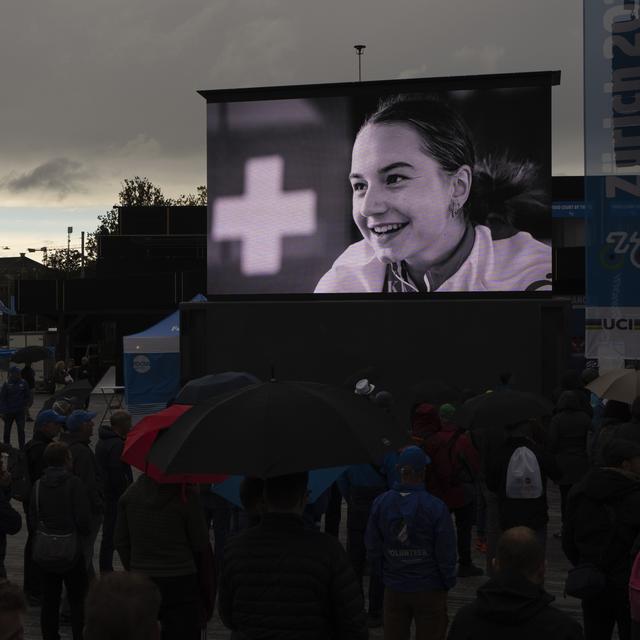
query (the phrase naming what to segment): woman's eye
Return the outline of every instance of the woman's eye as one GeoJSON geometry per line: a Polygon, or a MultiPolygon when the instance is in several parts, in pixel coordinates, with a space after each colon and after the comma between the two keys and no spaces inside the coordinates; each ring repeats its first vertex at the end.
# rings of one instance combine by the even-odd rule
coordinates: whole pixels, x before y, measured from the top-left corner
{"type": "Polygon", "coordinates": [[[356,183],[352,183],[352,188],[354,192],[362,191],[367,188],[366,187],[366,183],[362,182],[354,182],[356,183]]]}
{"type": "Polygon", "coordinates": [[[391,174],[387,176],[386,180],[386,184],[390,185],[397,184],[406,180],[407,178],[404,176],[397,174],[391,174]]]}

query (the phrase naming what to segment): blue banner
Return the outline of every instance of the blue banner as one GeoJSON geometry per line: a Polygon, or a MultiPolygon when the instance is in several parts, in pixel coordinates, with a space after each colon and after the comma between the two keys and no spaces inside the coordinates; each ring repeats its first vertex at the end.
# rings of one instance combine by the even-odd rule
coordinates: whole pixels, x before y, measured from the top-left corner
{"type": "Polygon", "coordinates": [[[585,81],[585,178],[586,262],[586,356],[592,358],[640,359],[640,218],[640,2],[619,0],[589,0],[584,3],[585,81]]]}

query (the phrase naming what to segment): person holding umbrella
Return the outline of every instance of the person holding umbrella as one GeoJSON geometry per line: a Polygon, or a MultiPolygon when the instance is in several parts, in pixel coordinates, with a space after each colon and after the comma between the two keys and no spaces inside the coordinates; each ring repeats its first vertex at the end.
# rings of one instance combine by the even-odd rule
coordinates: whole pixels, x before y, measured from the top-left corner
{"type": "Polygon", "coordinates": [[[307,496],[308,472],[302,472],[266,478],[264,489],[267,512],[262,514],[260,523],[229,540],[226,547],[222,569],[218,607],[223,624],[234,631],[239,638],[271,637],[276,629],[278,640],[323,640],[330,637],[345,640],[365,640],[368,636],[363,598],[356,576],[340,542],[331,535],[305,528],[302,516],[307,496]]]}
{"type": "MultiPolygon", "coordinates": [[[[118,502],[114,539],[114,545],[126,570],[138,572],[150,578],[160,590],[162,601],[159,616],[162,627],[162,640],[199,640],[201,631],[203,607],[206,619],[210,617],[215,594],[203,592],[199,578],[210,550],[208,532],[204,519],[198,493],[193,487],[172,483],[160,483],[143,473],[125,492],[118,502]]],[[[206,569],[212,573],[212,556],[211,566],[206,569]]]]}

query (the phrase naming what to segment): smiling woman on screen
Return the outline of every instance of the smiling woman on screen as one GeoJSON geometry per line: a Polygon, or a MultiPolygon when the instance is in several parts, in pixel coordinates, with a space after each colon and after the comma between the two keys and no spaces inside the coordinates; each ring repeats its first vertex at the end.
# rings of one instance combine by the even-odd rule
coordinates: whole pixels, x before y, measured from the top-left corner
{"type": "Polygon", "coordinates": [[[350,180],[353,191],[353,218],[364,239],[345,249],[317,285],[314,293],[504,291],[551,289],[551,248],[525,232],[519,232],[507,223],[518,204],[537,207],[541,215],[550,215],[531,187],[536,169],[531,163],[517,163],[502,159],[477,162],[471,134],[465,122],[450,106],[436,99],[397,96],[384,103],[363,124],[353,146],[350,180]],[[504,221],[500,228],[486,226],[492,219],[504,221]]]}

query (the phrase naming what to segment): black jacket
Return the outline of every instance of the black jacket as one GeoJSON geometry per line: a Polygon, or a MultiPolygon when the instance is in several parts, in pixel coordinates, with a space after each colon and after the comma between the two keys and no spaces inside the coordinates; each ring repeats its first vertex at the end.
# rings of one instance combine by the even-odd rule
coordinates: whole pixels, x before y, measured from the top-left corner
{"type": "Polygon", "coordinates": [[[562,532],[562,545],[566,556],[574,566],[584,561],[598,564],[606,573],[611,587],[627,588],[633,559],[631,553],[635,538],[640,532],[640,482],[637,477],[617,469],[603,468],[593,471],[582,481],[572,489],[569,495],[562,532]]]}
{"type": "Polygon", "coordinates": [[[219,611],[221,619],[226,626],[253,640],[365,640],[368,636],[363,598],[357,579],[344,550],[338,540],[326,534],[305,529],[303,519],[297,515],[268,513],[263,516],[260,524],[229,540],[225,548],[219,595],[219,611]]]}
{"type": "Polygon", "coordinates": [[[16,534],[20,531],[22,524],[22,519],[20,513],[13,508],[10,503],[10,488],[0,486],[0,578],[4,565],[4,560],[6,553],[6,536],[16,534]]]}
{"type": "Polygon", "coordinates": [[[31,527],[35,530],[39,521],[43,522],[46,527],[54,531],[65,532],[76,530],[80,535],[87,536],[90,532],[90,508],[86,493],[82,485],[81,480],[62,467],[46,467],[39,483],[32,488],[28,515],[31,527]],[[39,487],[38,505],[36,503],[36,491],[39,487]]]}
{"type": "Polygon", "coordinates": [[[589,470],[589,460],[587,452],[587,437],[591,427],[591,418],[583,409],[582,399],[577,396],[578,392],[565,391],[561,395],[556,407],[556,412],[551,421],[549,426],[547,443],[549,451],[555,455],[557,466],[562,470],[562,475],[558,481],[559,485],[572,485],[580,481],[589,470]]]}
{"type": "Polygon", "coordinates": [[[94,453],[90,448],[88,443],[79,440],[69,433],[66,433],[60,438],[68,444],[72,457],[73,472],[81,481],[87,492],[92,514],[100,514],[104,512],[104,496],[101,476],[94,453]]]}
{"type": "Polygon", "coordinates": [[[536,530],[542,528],[548,521],[548,508],[546,492],[547,477],[557,482],[561,475],[553,456],[545,451],[530,439],[523,436],[509,437],[497,452],[494,459],[490,461],[486,481],[487,487],[498,496],[501,529],[505,530],[515,526],[526,526],[536,530]],[[533,499],[515,499],[506,497],[506,476],[509,462],[514,451],[521,446],[525,446],[532,450],[536,456],[540,469],[543,488],[543,493],[541,497],[533,499]]]}
{"type": "Polygon", "coordinates": [[[115,503],[133,481],[131,469],[129,465],[121,461],[121,457],[124,446],[124,440],[108,426],[101,426],[99,430],[99,440],[95,449],[95,456],[103,484],[105,501],[115,503]]]}
{"type": "Polygon", "coordinates": [[[523,640],[580,640],[584,638],[580,624],[567,614],[551,606],[554,598],[541,587],[532,583],[520,576],[499,574],[481,586],[477,591],[477,597],[474,602],[461,608],[456,615],[450,628],[448,640],[523,640]]]}
{"type": "Polygon", "coordinates": [[[24,451],[26,462],[28,482],[30,488],[41,477],[44,470],[43,454],[46,448],[53,440],[53,438],[48,437],[38,429],[34,431],[33,437],[25,446],[24,451]]]}

